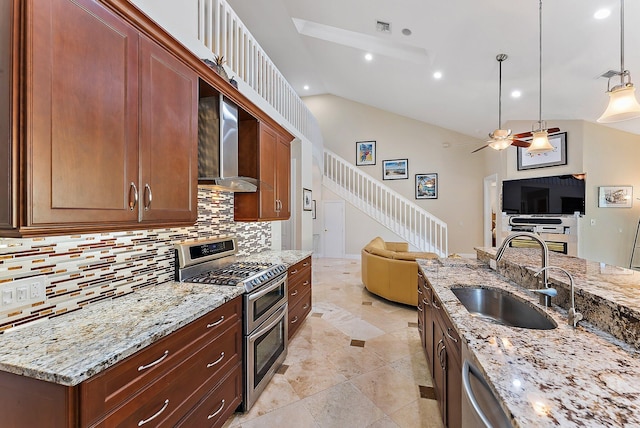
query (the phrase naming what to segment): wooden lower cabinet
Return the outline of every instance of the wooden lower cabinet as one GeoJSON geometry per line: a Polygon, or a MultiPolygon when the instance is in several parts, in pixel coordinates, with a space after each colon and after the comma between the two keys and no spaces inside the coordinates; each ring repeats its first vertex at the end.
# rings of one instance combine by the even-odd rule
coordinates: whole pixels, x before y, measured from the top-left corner
{"type": "Polygon", "coordinates": [[[461,424],[462,380],[461,347],[461,340],[453,326],[441,303],[431,288],[426,278],[419,272],[418,284],[419,290],[418,325],[422,327],[421,335],[427,360],[433,379],[434,386],[444,425],[450,428],[459,428],[461,424]]]}
{"type": "Polygon", "coordinates": [[[65,386],[0,371],[0,412],[4,423],[11,427],[45,426],[65,427],[176,426],[220,427],[242,402],[242,296],[240,296],[93,377],[74,387],[65,386]]]}
{"type": "Polygon", "coordinates": [[[306,317],[310,313],[312,306],[312,263],[310,256],[288,268],[288,337],[290,340],[298,330],[306,317]]]}

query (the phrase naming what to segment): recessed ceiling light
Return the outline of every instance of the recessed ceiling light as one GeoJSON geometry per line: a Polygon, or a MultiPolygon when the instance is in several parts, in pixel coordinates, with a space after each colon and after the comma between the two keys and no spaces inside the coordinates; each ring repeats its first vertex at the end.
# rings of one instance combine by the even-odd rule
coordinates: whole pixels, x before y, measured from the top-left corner
{"type": "Polygon", "coordinates": [[[441,79],[443,75],[442,72],[438,71],[437,71],[433,73],[433,77],[436,79],[441,79]]]}
{"type": "Polygon", "coordinates": [[[514,98],[520,98],[522,94],[523,93],[519,90],[514,90],[511,92],[511,96],[514,98]]]}
{"type": "Polygon", "coordinates": [[[610,15],[611,11],[608,9],[601,9],[594,13],[594,18],[597,19],[602,19],[606,18],[610,15]]]}
{"type": "Polygon", "coordinates": [[[372,61],[373,57],[374,56],[370,53],[366,53],[368,54],[365,54],[365,60],[370,61],[372,61]]]}
{"type": "Polygon", "coordinates": [[[406,28],[402,29],[402,34],[406,36],[410,36],[412,33],[412,32],[409,28],[406,28]]]}
{"type": "Polygon", "coordinates": [[[305,90],[309,90],[309,85],[304,85],[303,88],[305,90]]]}

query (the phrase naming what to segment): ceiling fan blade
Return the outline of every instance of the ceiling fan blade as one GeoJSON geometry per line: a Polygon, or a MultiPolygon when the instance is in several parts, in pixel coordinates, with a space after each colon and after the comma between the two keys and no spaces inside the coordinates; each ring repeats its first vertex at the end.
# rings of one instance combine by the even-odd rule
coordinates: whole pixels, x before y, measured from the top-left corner
{"type": "Polygon", "coordinates": [[[489,146],[488,144],[485,145],[471,152],[472,153],[478,152],[479,151],[489,146]]]}
{"type": "Polygon", "coordinates": [[[548,134],[552,134],[556,133],[560,131],[560,128],[550,128],[548,129],[547,130],[548,134]]]}
{"type": "Polygon", "coordinates": [[[515,140],[515,138],[512,142],[512,145],[515,146],[520,147],[524,147],[526,148],[530,146],[530,142],[528,142],[520,140],[515,140]]]}
{"type": "MultiPolygon", "coordinates": [[[[517,134],[514,134],[513,137],[515,139],[527,138],[532,137],[533,133],[530,131],[528,132],[521,133],[517,134]]],[[[560,128],[550,128],[546,130],[549,135],[559,132],[560,132],[560,128]]]]}

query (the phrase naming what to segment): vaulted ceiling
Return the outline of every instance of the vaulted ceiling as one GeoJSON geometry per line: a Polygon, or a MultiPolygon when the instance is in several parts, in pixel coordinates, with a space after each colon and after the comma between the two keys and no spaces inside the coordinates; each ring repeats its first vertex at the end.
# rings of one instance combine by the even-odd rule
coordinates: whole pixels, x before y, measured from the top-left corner
{"type": "MultiPolygon", "coordinates": [[[[322,0],[227,0],[235,11],[300,96],[328,93],[483,139],[498,126],[498,53],[508,54],[502,70],[502,122],[513,120],[537,121],[539,112],[539,0],[322,0]],[[390,24],[390,32],[377,31],[378,21],[390,24]],[[522,91],[519,99],[511,96],[512,90],[522,91]],[[432,77],[437,70],[443,74],[439,80],[432,77]],[[363,56],[369,52],[374,56],[370,62],[363,56]],[[406,28],[411,35],[402,34],[406,28]]],[[[607,79],[600,77],[607,70],[620,70],[620,0],[544,0],[543,5],[542,32],[542,118],[547,121],[580,119],[594,123],[607,106],[607,79]],[[611,9],[611,15],[604,19],[594,19],[594,13],[603,8],[611,9]]],[[[631,71],[632,80],[640,86],[640,7],[640,1],[627,0],[625,4],[625,68],[631,71]]],[[[610,125],[640,135],[640,119],[610,125]]],[[[517,134],[531,129],[513,129],[517,134]]]]}

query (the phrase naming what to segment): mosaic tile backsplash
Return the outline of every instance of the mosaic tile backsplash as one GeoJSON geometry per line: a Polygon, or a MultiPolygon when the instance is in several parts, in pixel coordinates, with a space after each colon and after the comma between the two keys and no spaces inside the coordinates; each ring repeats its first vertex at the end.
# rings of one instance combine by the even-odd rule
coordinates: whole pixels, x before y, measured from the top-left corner
{"type": "Polygon", "coordinates": [[[46,275],[47,281],[45,300],[36,304],[4,311],[0,308],[0,331],[40,319],[60,316],[105,299],[113,299],[140,289],[173,280],[175,267],[173,245],[188,240],[213,238],[232,235],[237,237],[239,254],[246,255],[271,248],[271,225],[267,222],[234,222],[233,217],[233,193],[216,191],[200,187],[198,194],[198,221],[193,227],[144,230],[21,239],[0,238],[0,284],[23,278],[46,275]]]}

